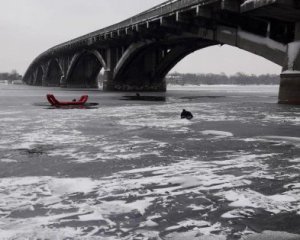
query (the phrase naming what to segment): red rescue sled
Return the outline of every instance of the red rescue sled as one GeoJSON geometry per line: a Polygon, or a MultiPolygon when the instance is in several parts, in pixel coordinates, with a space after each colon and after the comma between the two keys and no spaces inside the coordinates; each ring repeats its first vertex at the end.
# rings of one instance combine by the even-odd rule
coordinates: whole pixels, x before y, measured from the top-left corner
{"type": "Polygon", "coordinates": [[[64,102],[60,101],[57,100],[54,95],[50,94],[48,94],[47,97],[48,102],[53,106],[59,107],[60,106],[79,106],[83,105],[87,102],[88,98],[88,95],[84,95],[77,101],[64,102]]]}

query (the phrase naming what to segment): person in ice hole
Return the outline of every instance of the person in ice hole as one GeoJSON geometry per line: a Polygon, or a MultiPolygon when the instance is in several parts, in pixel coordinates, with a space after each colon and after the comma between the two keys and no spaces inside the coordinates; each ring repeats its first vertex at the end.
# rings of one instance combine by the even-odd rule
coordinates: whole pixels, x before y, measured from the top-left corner
{"type": "Polygon", "coordinates": [[[186,119],[191,120],[193,117],[192,113],[188,111],[187,112],[184,108],[181,114],[181,119],[186,119]]]}

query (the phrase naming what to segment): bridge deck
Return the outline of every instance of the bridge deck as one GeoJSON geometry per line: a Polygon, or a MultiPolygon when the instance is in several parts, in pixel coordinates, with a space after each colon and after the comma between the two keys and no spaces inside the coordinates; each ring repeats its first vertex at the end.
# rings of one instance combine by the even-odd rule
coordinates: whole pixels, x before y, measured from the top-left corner
{"type": "Polygon", "coordinates": [[[79,42],[87,40],[87,39],[97,37],[97,36],[102,37],[113,32],[133,26],[139,24],[144,23],[158,19],[163,16],[166,16],[185,9],[198,6],[203,6],[222,1],[220,0],[180,0],[182,1],[174,0],[170,0],[172,1],[165,2],[139,14],[125,20],[116,24],[110,26],[96,31],[82,36],[61,44],[54,47],[48,50],[49,51],[57,50],[63,47],[78,43],[79,42]]]}
{"type": "Polygon", "coordinates": [[[258,1],[254,0],[248,0],[242,4],[241,7],[241,13],[251,13],[252,15],[261,16],[265,18],[269,17],[270,18],[275,18],[280,20],[287,21],[295,22],[300,21],[300,1],[298,2],[298,6],[296,5],[294,1],[288,0],[262,0],[258,1]]]}

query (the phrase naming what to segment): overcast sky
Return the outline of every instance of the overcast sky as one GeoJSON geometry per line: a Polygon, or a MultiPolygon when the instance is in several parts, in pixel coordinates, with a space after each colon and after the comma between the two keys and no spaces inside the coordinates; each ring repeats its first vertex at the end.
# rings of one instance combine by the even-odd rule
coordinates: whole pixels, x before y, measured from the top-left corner
{"type": "MultiPolygon", "coordinates": [[[[10,71],[15,68],[19,73],[23,74],[28,66],[35,57],[49,48],[55,45],[95,30],[97,30],[123,20],[164,1],[165,0],[0,0],[0,72],[10,71]]],[[[239,72],[243,72],[251,74],[276,73],[280,73],[282,68],[262,58],[238,49],[232,47],[226,46],[221,47],[215,46],[193,53],[180,62],[172,71],[182,72],[203,73],[218,73],[223,72],[230,75],[239,72]]]]}

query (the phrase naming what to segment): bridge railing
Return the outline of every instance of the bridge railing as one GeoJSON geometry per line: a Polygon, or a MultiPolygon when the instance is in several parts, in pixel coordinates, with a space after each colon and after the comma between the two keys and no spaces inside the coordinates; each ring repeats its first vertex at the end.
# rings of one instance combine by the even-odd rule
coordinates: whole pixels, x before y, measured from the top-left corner
{"type": "Polygon", "coordinates": [[[170,0],[152,8],[132,17],[123,21],[105,28],[96,31],[82,36],[61,44],[49,49],[49,51],[57,50],[62,47],[72,45],[79,42],[86,40],[93,37],[102,36],[118,30],[128,28],[132,26],[156,19],[169,14],[194,6],[203,6],[207,4],[215,2],[219,2],[221,0],[170,0]]]}

